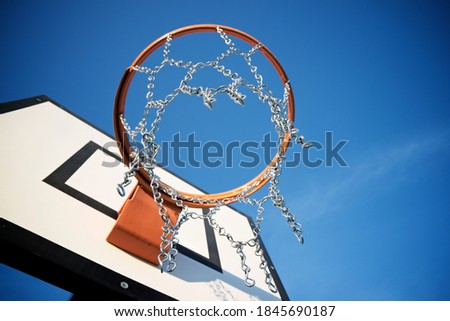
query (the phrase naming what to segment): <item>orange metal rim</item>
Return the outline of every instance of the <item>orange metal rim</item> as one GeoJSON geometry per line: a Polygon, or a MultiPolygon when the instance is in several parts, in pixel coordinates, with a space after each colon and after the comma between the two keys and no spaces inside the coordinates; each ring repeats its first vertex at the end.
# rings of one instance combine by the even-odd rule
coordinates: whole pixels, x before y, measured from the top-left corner
{"type": "MultiPolygon", "coordinates": [[[[133,66],[141,65],[151,54],[165,43],[168,35],[171,35],[172,39],[195,33],[208,32],[217,32],[217,27],[221,28],[225,33],[240,39],[254,46],[260,43],[261,47],[259,50],[269,61],[278,73],[283,85],[287,83],[289,80],[283,68],[273,53],[255,38],[237,29],[225,26],[210,24],[200,24],[185,27],[175,30],[157,39],[141,52],[126,70],[120,82],[115,96],[113,117],[115,136],[117,142],[125,164],[128,165],[130,161],[130,156],[126,153],[130,148],[130,143],[120,118],[125,114],[125,107],[128,90],[136,72],[133,68],[133,66]]],[[[278,153],[272,160],[272,161],[265,169],[249,182],[241,186],[231,190],[219,193],[209,194],[196,194],[180,191],[163,182],[159,182],[161,186],[168,190],[173,190],[182,196],[183,199],[203,199],[202,203],[185,200],[183,204],[193,207],[213,207],[217,201],[225,203],[231,203],[233,199],[250,186],[259,182],[246,196],[251,195],[267,183],[270,177],[263,178],[268,172],[279,157],[278,153]]],[[[149,182],[149,176],[143,168],[140,168],[136,174],[137,181],[147,192],[151,193],[149,182]]],[[[288,98],[288,118],[293,122],[295,117],[294,96],[291,88],[288,98]]],[[[290,137],[287,133],[280,148],[285,152],[290,141],[290,137]]],[[[169,195],[162,193],[164,200],[173,203],[174,201],[169,195]]]]}

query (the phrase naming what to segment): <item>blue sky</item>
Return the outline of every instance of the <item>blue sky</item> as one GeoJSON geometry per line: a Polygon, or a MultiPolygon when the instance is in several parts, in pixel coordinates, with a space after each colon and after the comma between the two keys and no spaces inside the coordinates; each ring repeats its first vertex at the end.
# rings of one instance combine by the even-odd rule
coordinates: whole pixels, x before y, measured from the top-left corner
{"type": "MultiPolygon", "coordinates": [[[[306,243],[300,246],[276,211],[267,212],[262,238],[292,300],[450,300],[450,294],[450,215],[449,174],[450,146],[448,138],[450,131],[450,42],[450,5],[444,1],[214,1],[164,1],[1,1],[0,22],[2,81],[0,96],[2,102],[45,94],[107,132],[112,133],[112,107],[116,88],[124,70],[142,49],[159,36],[182,26],[200,23],[224,24],[243,30],[265,43],[281,62],[290,78],[296,99],[296,125],[307,138],[324,144],[325,132],[333,132],[333,139],[349,141],[340,153],[349,165],[341,168],[335,161],[331,166],[289,168],[285,171],[280,186],[288,204],[296,213],[304,228],[306,243]]],[[[217,181],[189,168],[174,170],[209,192],[231,187],[246,174],[239,168],[216,170],[217,181]]],[[[220,130],[225,128],[227,109],[216,108],[223,127],[219,127],[198,109],[198,122],[189,122],[184,130],[196,130],[201,135],[211,134],[213,139],[220,139],[220,130]]],[[[249,119],[244,117],[230,137],[238,139],[248,135],[249,119]]],[[[254,118],[262,124],[267,120],[258,114],[254,118]]],[[[312,151],[312,156],[323,157],[323,151],[312,151]]],[[[6,270],[1,270],[2,279],[7,279],[6,270]]]]}

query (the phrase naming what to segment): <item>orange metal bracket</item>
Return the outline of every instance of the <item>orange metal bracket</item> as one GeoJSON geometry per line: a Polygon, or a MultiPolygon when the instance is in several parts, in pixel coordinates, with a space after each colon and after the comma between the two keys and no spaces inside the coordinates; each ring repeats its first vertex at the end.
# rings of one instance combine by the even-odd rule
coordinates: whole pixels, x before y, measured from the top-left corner
{"type": "MultiPolygon", "coordinates": [[[[128,198],[123,205],[119,212],[119,216],[115,225],[107,238],[108,242],[130,253],[155,265],[159,265],[158,257],[160,253],[160,247],[163,222],[159,214],[159,209],[152,196],[145,191],[138,183],[128,198]]],[[[171,223],[175,224],[182,209],[170,202],[164,202],[164,207],[166,207],[171,223]]]]}

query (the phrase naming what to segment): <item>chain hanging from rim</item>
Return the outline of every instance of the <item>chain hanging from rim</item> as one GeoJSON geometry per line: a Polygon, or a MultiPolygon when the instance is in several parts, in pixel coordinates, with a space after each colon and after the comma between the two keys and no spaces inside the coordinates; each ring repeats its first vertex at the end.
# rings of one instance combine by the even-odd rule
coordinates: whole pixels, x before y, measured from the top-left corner
{"type": "Polygon", "coordinates": [[[221,236],[226,238],[239,256],[242,270],[245,276],[244,283],[248,286],[254,286],[255,280],[250,277],[250,269],[244,249],[248,247],[254,249],[254,254],[260,258],[259,268],[265,273],[265,283],[272,292],[277,292],[277,288],[270,271],[270,267],[265,257],[260,241],[261,225],[263,221],[264,205],[267,201],[271,200],[274,206],[280,209],[281,215],[285,218],[295,237],[303,244],[302,225],[296,221],[296,217],[292,214],[278,188],[279,180],[285,155],[282,145],[285,135],[289,135],[293,140],[304,148],[311,147],[309,143],[305,142],[303,136],[299,136],[297,130],[287,116],[288,97],[290,89],[289,83],[284,83],[284,94],[282,99],[276,98],[272,92],[263,82],[263,77],[258,73],[257,68],[252,61],[251,56],[261,48],[260,44],[255,45],[247,52],[241,51],[221,28],[217,26],[217,32],[227,46],[227,50],[219,55],[215,60],[194,63],[191,61],[175,60],[169,57],[172,36],[168,35],[164,45],[162,62],[153,69],[141,66],[133,66],[134,70],[148,75],[148,81],[146,98],[147,102],[138,125],[133,130],[122,113],[120,117],[123,126],[132,141],[131,162],[128,170],[124,175],[124,181],[118,185],[117,189],[121,197],[125,195],[125,187],[131,183],[131,179],[139,168],[144,168],[150,178],[150,185],[155,202],[158,207],[160,216],[163,222],[159,256],[158,259],[161,271],[172,272],[176,267],[177,245],[179,241],[177,237],[180,228],[188,219],[206,219],[211,227],[221,236]],[[188,197],[183,196],[171,189],[167,189],[159,184],[160,179],[154,172],[157,154],[160,147],[155,141],[160,122],[167,106],[180,94],[184,94],[201,97],[205,106],[212,110],[216,95],[227,94],[232,101],[243,106],[247,97],[239,91],[240,87],[248,89],[256,95],[260,101],[269,105],[272,114],[271,118],[278,136],[278,156],[269,171],[258,180],[246,188],[235,197],[222,200],[204,200],[200,198],[188,197]],[[257,207],[256,223],[252,231],[253,237],[245,241],[237,240],[220,225],[214,217],[219,210],[221,206],[234,202],[239,202],[257,207]],[[153,100],[153,94],[154,82],[157,74],[166,66],[188,70],[179,86],[161,100],[153,100]],[[189,85],[196,72],[205,68],[212,68],[222,75],[231,79],[231,83],[214,88],[193,87],[189,85]],[[220,63],[233,54],[240,56],[244,59],[255,79],[255,85],[224,66],[220,63]],[[177,223],[173,225],[168,216],[161,193],[167,193],[181,210],[177,223]],[[205,214],[199,214],[195,212],[189,212],[188,206],[184,205],[184,201],[199,203],[207,202],[215,205],[205,214]],[[269,179],[268,193],[260,199],[251,198],[246,196],[265,179],[269,179]],[[149,113],[152,108],[156,110],[156,116],[147,130],[149,113]],[[140,136],[142,147],[139,151],[136,139],[140,136]]]}

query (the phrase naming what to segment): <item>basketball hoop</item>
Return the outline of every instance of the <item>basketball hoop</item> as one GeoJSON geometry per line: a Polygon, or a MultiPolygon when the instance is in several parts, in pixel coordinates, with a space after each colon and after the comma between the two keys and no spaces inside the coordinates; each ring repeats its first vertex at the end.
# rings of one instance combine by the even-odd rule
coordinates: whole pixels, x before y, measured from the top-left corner
{"type": "MultiPolygon", "coordinates": [[[[161,270],[172,271],[176,265],[175,261],[178,229],[189,219],[206,219],[218,234],[227,238],[241,259],[241,267],[245,275],[245,285],[254,286],[254,280],[249,277],[250,269],[246,263],[244,247],[252,247],[261,261],[260,268],[265,272],[267,285],[272,292],[277,291],[259,242],[260,226],[263,220],[264,203],[271,200],[274,206],[278,207],[298,240],[303,243],[302,228],[288,208],[277,186],[287,147],[291,140],[305,147],[309,147],[293,124],[295,113],[293,93],[287,76],[282,66],[270,50],[253,37],[239,30],[224,26],[203,24],[181,28],[159,38],[144,49],[125,72],[119,84],[114,103],[114,122],[115,134],[124,162],[130,168],[124,175],[124,181],[118,185],[118,193],[125,196],[125,187],[131,183],[131,178],[136,177],[138,185],[120,211],[118,223],[122,228],[115,228],[108,238],[110,242],[152,262],[160,266],[161,270]],[[267,167],[248,183],[228,191],[211,194],[197,194],[181,191],[160,180],[153,170],[157,164],[155,160],[160,147],[155,140],[159,123],[167,106],[180,94],[184,94],[200,97],[208,108],[213,108],[216,95],[225,94],[236,103],[245,105],[245,96],[239,91],[240,87],[248,89],[257,96],[259,100],[270,107],[273,122],[278,135],[277,146],[277,153],[267,167]],[[225,42],[227,50],[214,60],[194,63],[171,59],[169,55],[171,42],[178,38],[192,33],[216,32],[225,42]],[[136,251],[129,249],[137,246],[124,246],[130,239],[129,233],[125,235],[123,231],[126,224],[132,229],[140,229],[120,221],[126,216],[125,212],[139,212],[131,215],[140,215],[139,204],[151,203],[152,211],[159,213],[161,225],[159,232],[152,236],[148,243],[152,243],[153,253],[151,259],[144,252],[150,248],[148,244],[136,251]],[[237,241],[215,220],[214,215],[221,207],[235,202],[239,202],[257,206],[256,226],[253,230],[254,237],[246,241],[237,241]],[[125,108],[128,90],[136,73],[148,73],[149,79],[146,105],[140,122],[133,130],[125,118],[125,108]],[[153,82],[159,71],[165,67],[181,68],[186,70],[186,75],[177,88],[163,99],[157,101],[153,97],[153,82]],[[265,84],[251,58],[256,52],[260,52],[270,63],[276,71],[284,88],[283,98],[276,98],[265,84]],[[232,82],[215,88],[192,87],[189,83],[196,71],[205,68],[213,68],[232,82]],[[221,63],[231,55],[237,55],[244,59],[257,83],[252,83],[228,69],[221,63]],[[157,49],[164,46],[162,63],[152,69],[141,66],[157,49]],[[251,50],[245,52],[236,47],[229,36],[235,37],[244,41],[252,46],[251,50]],[[268,194],[260,199],[250,199],[251,195],[262,188],[269,182],[268,194]],[[189,208],[209,208],[209,213],[200,215],[194,212],[189,212],[189,208]],[[148,115],[151,108],[156,109],[156,117],[148,127],[148,115]],[[137,138],[143,144],[141,149],[136,148],[137,138]],[[157,249],[158,254],[156,260],[153,252],[157,249]]],[[[131,233],[147,235],[148,231],[140,231],[131,233]]]]}

